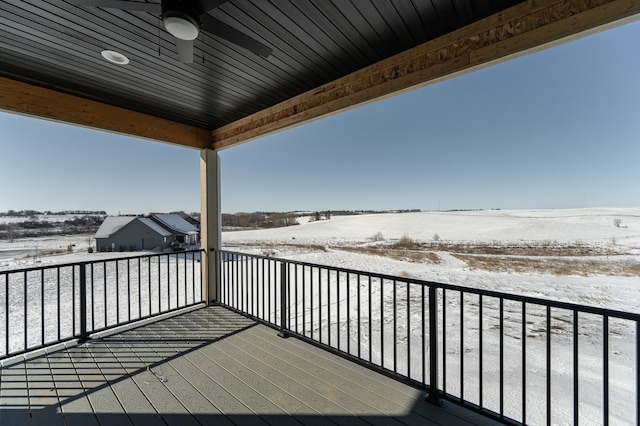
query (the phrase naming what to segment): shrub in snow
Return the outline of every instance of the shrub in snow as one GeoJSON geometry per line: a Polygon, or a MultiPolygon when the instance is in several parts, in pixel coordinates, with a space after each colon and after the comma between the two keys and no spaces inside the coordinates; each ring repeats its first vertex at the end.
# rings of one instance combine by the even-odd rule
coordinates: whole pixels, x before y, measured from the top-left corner
{"type": "Polygon", "coordinates": [[[371,237],[372,241],[378,242],[379,241],[384,241],[384,237],[382,233],[380,232],[378,232],[371,237]]]}
{"type": "Polygon", "coordinates": [[[393,245],[394,248],[405,249],[414,249],[416,245],[416,244],[412,238],[405,234],[393,245]]]}

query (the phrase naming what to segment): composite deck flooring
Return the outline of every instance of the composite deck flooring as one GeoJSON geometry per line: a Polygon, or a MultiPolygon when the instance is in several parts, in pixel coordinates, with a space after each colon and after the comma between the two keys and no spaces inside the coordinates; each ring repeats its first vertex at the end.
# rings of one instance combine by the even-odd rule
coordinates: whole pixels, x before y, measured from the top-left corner
{"type": "Polygon", "coordinates": [[[0,368],[0,425],[268,425],[491,425],[496,423],[446,402],[440,408],[424,402],[424,393],[295,338],[280,339],[274,330],[221,307],[214,306],[199,309],[91,340],[83,345],[71,345],[31,358],[7,363],[0,368]]]}

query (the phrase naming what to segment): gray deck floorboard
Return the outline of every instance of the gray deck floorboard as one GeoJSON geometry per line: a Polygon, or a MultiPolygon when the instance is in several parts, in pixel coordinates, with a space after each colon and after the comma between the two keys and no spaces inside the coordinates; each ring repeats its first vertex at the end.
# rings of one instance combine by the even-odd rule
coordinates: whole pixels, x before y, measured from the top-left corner
{"type": "Polygon", "coordinates": [[[66,424],[71,425],[300,425],[378,425],[382,426],[421,425],[493,425],[497,423],[449,403],[440,408],[424,402],[424,392],[408,386],[295,338],[280,339],[274,330],[221,307],[214,306],[195,310],[101,337],[82,345],[73,345],[25,360],[13,360],[0,367],[0,422],[1,426],[66,424]]]}

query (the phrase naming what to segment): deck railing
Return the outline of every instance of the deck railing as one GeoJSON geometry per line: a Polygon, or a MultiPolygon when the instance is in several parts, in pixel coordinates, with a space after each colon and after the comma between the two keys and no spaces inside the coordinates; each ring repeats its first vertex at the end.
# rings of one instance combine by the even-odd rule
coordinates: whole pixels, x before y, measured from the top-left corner
{"type": "Polygon", "coordinates": [[[293,335],[428,391],[428,400],[437,404],[443,398],[508,424],[640,424],[640,366],[640,315],[593,307],[439,283],[221,250],[216,255],[219,267],[220,299],[222,304],[279,329],[282,336],[293,335]]]}
{"type": "Polygon", "coordinates": [[[36,267],[16,270],[0,271],[0,360],[72,339],[85,340],[93,333],[203,302],[200,262],[201,250],[190,250],[180,252],[105,259],[86,262],[36,267]]]}

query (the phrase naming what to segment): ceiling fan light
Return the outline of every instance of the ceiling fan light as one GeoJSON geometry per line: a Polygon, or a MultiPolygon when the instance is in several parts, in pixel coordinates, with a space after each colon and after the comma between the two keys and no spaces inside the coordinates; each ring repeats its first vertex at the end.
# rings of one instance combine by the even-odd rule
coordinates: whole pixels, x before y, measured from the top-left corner
{"type": "Polygon", "coordinates": [[[179,16],[166,16],[163,20],[166,30],[175,37],[182,40],[192,40],[196,39],[199,33],[198,25],[190,19],[179,16]]]}

